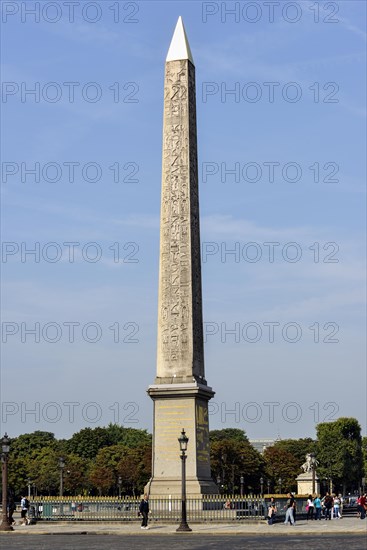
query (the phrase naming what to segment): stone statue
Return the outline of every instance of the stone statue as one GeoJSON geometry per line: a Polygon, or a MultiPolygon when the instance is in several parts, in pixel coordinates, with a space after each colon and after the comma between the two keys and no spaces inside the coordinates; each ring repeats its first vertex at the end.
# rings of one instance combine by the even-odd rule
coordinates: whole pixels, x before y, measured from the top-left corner
{"type": "Polygon", "coordinates": [[[315,458],[315,455],[312,453],[307,453],[306,456],[306,460],[304,464],[302,464],[301,468],[303,469],[304,473],[311,473],[316,467],[319,463],[315,458]]]}
{"type": "Polygon", "coordinates": [[[320,493],[320,482],[316,472],[316,468],[319,464],[314,453],[306,453],[306,460],[301,467],[303,471],[297,478],[297,491],[299,495],[312,495],[320,493]]]}

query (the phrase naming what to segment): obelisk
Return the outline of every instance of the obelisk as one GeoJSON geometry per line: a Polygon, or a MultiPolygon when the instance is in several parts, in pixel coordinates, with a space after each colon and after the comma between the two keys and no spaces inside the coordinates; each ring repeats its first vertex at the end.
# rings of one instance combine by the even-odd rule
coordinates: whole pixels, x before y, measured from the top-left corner
{"type": "Polygon", "coordinates": [[[163,142],[160,244],[157,361],[157,375],[153,385],[149,386],[148,392],[154,403],[153,450],[152,477],[146,488],[151,496],[179,496],[181,491],[181,464],[178,438],[183,427],[189,439],[187,458],[187,495],[192,496],[219,492],[211,477],[209,439],[208,402],[215,394],[205,381],[204,366],[201,275],[198,184],[195,72],[193,59],[181,17],[179,17],[167,56],[165,68],[163,142]]]}

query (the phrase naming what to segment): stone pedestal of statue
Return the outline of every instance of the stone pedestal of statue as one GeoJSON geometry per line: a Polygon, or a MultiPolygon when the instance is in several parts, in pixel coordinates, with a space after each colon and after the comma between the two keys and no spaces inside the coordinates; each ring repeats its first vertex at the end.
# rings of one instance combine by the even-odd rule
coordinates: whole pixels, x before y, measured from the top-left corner
{"type": "Polygon", "coordinates": [[[313,491],[313,476],[312,472],[304,472],[299,475],[296,479],[297,483],[297,494],[305,495],[309,495],[309,494],[313,495],[315,493],[320,495],[320,481],[315,471],[315,491],[313,491]]]}

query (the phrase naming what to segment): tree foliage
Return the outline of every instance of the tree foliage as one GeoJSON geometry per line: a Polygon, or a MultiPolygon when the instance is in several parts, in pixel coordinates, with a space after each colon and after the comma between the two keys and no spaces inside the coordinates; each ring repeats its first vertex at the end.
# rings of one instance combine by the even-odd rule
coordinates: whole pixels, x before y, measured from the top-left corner
{"type": "Polygon", "coordinates": [[[361,428],[357,420],[354,418],[343,417],[333,422],[321,423],[317,425],[317,457],[319,464],[317,471],[320,476],[325,479],[331,479],[336,487],[344,492],[359,486],[360,481],[363,475],[363,460],[362,447],[361,428]]]}
{"type": "Polygon", "coordinates": [[[11,440],[10,451],[10,457],[16,456],[18,458],[26,458],[30,456],[34,451],[38,451],[46,447],[57,447],[57,441],[53,433],[49,432],[41,431],[36,431],[29,434],[23,434],[11,440]]]}
{"type": "Polygon", "coordinates": [[[50,495],[57,492],[59,490],[60,480],[60,471],[58,465],[59,455],[55,449],[51,447],[45,447],[45,448],[33,451],[33,453],[28,458],[27,463],[29,476],[33,483],[35,483],[38,489],[41,494],[50,495]]]}
{"type": "Polygon", "coordinates": [[[70,453],[75,454],[85,459],[94,459],[100,450],[112,444],[106,429],[101,427],[91,428],[87,427],[76,433],[70,439],[67,444],[68,450],[70,453]]]}
{"type": "Polygon", "coordinates": [[[274,447],[288,452],[294,457],[298,464],[299,474],[302,465],[305,461],[306,453],[315,453],[317,445],[315,440],[308,438],[302,438],[300,439],[291,439],[279,440],[275,442],[274,447]]]}
{"type": "Polygon", "coordinates": [[[122,485],[122,493],[136,495],[137,490],[142,491],[144,486],[148,481],[150,476],[151,462],[151,446],[146,444],[134,447],[129,447],[118,444],[101,449],[97,455],[95,462],[91,468],[90,473],[90,480],[95,487],[97,487],[99,494],[117,493],[118,484],[118,478],[121,477],[122,485]]]}
{"type": "Polygon", "coordinates": [[[218,483],[222,492],[239,492],[240,488],[240,481],[241,475],[244,479],[244,492],[260,493],[260,478],[264,471],[264,462],[260,453],[250,444],[244,431],[236,429],[224,429],[210,432],[211,448],[211,462],[212,478],[218,483]]]}
{"type": "Polygon", "coordinates": [[[273,492],[280,492],[285,493],[291,491],[295,491],[297,487],[296,478],[300,472],[299,469],[299,462],[291,453],[284,449],[275,446],[264,449],[264,457],[266,465],[265,470],[266,477],[270,482],[270,490],[273,492]]]}
{"type": "MultiPolygon", "coordinates": [[[[87,494],[118,495],[120,477],[122,494],[131,495],[141,494],[151,475],[152,437],[147,431],[111,424],[106,427],[84,428],[69,439],[57,440],[52,432],[36,431],[30,434],[23,434],[11,440],[8,467],[9,490],[17,497],[28,492],[28,484],[36,488],[38,494],[58,496],[60,484],[59,457],[63,457],[65,464],[63,475],[64,494],[69,495],[87,494]]],[[[308,438],[277,441],[273,447],[268,447],[262,456],[251,444],[242,429],[230,428],[210,431],[212,477],[220,486],[221,492],[239,492],[241,476],[244,481],[244,492],[260,493],[260,477],[262,477],[265,491],[269,480],[271,492],[280,491],[279,477],[282,479],[282,492],[296,489],[296,478],[307,453],[316,451],[318,462],[317,473],[321,479],[332,479],[336,489],[344,491],[358,489],[363,475],[367,475],[367,438],[361,438],[361,431],[358,421],[353,418],[341,418],[334,422],[322,423],[317,426],[317,441],[308,438]]]]}
{"type": "Polygon", "coordinates": [[[37,431],[11,439],[8,472],[9,491],[18,497],[28,493],[29,483],[33,494],[35,487],[38,494],[51,495],[58,495],[60,487],[60,475],[59,458],[63,457],[65,464],[63,471],[63,487],[65,495],[92,494],[117,494],[117,480],[119,475],[123,477],[122,491],[127,494],[137,493],[143,489],[151,474],[151,436],[147,431],[110,424],[103,428],[86,428],[74,434],[70,439],[57,440],[53,433],[37,431]]]}
{"type": "Polygon", "coordinates": [[[106,429],[111,445],[120,444],[131,448],[140,446],[145,444],[150,446],[152,441],[152,436],[145,430],[138,429],[132,428],[128,428],[110,423],[106,429]]]}
{"type": "Polygon", "coordinates": [[[92,489],[92,485],[88,481],[88,475],[90,467],[90,461],[86,460],[83,458],[73,454],[68,454],[64,456],[65,463],[64,476],[64,490],[66,494],[75,495],[84,494],[82,493],[88,492],[92,489]]]}
{"type": "Polygon", "coordinates": [[[136,495],[138,493],[142,493],[146,484],[151,476],[151,469],[152,449],[150,444],[141,444],[141,445],[127,449],[129,450],[120,461],[117,466],[117,473],[121,476],[125,493],[136,495]]]}
{"type": "Polygon", "coordinates": [[[243,430],[234,428],[227,428],[220,430],[214,430],[210,431],[210,441],[212,442],[220,440],[229,440],[243,442],[248,442],[248,438],[243,430]]]}
{"type": "Polygon", "coordinates": [[[142,430],[131,428],[126,428],[113,423],[107,427],[85,428],[74,434],[66,444],[69,452],[86,459],[95,459],[99,451],[106,447],[120,444],[129,447],[134,447],[143,444],[151,443],[151,437],[146,430],[142,430]]]}

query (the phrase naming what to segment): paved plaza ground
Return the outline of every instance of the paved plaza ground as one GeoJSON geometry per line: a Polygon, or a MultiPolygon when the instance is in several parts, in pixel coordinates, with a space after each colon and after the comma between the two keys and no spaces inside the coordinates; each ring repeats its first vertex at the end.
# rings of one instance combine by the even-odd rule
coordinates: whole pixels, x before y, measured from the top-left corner
{"type": "MultiPolygon", "coordinates": [[[[219,523],[211,523],[189,524],[193,532],[178,536],[219,535],[253,535],[277,536],[326,535],[330,534],[337,535],[349,534],[360,535],[366,534],[367,524],[367,519],[361,520],[356,517],[348,517],[330,521],[311,521],[301,520],[297,521],[295,526],[279,523],[269,526],[266,521],[255,523],[237,521],[229,524],[219,523]]],[[[19,525],[14,525],[14,531],[9,533],[0,533],[4,536],[13,537],[28,535],[63,535],[123,535],[127,536],[136,535],[147,537],[175,535],[178,524],[150,523],[148,531],[140,530],[140,521],[108,523],[104,522],[64,522],[42,521],[34,525],[23,526],[19,525]]]]}
{"type": "Polygon", "coordinates": [[[366,540],[364,536],[343,534],[335,535],[331,534],[302,536],[292,533],[282,536],[276,536],[271,533],[267,536],[238,534],[237,536],[196,533],[195,535],[189,534],[173,535],[169,536],[157,534],[153,536],[148,532],[143,535],[108,535],[104,536],[88,535],[53,535],[49,536],[41,535],[18,536],[16,535],[4,536],[0,538],[1,550],[19,550],[24,549],[51,550],[130,550],[140,548],[147,548],[147,550],[245,550],[283,550],[288,549],[297,550],[312,549],[333,550],[337,548],[343,550],[364,550],[366,546],[366,540]]]}

